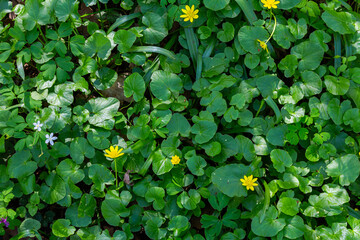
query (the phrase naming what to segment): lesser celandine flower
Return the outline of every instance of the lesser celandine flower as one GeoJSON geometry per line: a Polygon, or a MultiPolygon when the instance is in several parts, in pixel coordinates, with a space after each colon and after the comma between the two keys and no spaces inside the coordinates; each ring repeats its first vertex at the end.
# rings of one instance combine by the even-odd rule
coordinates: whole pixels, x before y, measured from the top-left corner
{"type": "Polygon", "coordinates": [[[123,155],[125,154],[120,152],[124,151],[123,150],[123,148],[119,149],[118,150],[118,146],[113,147],[112,145],[110,148],[105,150],[106,154],[103,154],[107,157],[114,159],[123,155]]]}
{"type": "Polygon", "coordinates": [[[259,43],[261,48],[267,51],[268,53],[268,50],[266,42],[262,41],[258,39],[257,40],[259,43]]]}
{"type": "Polygon", "coordinates": [[[187,5],[186,4],[185,9],[181,9],[181,10],[184,14],[179,17],[184,18],[184,20],[185,22],[190,20],[190,22],[193,22],[193,20],[198,18],[199,16],[196,14],[200,11],[196,9],[195,8],[193,4],[191,8],[187,5]]]}
{"type": "Polygon", "coordinates": [[[258,186],[258,184],[254,182],[258,181],[257,180],[257,178],[253,178],[253,175],[251,175],[248,177],[244,175],[244,179],[240,179],[240,182],[241,180],[243,186],[246,186],[246,189],[249,190],[249,189],[253,191],[254,191],[254,186],[258,186]]]}
{"type": "Polygon", "coordinates": [[[261,1],[264,5],[264,7],[269,9],[273,8],[275,9],[277,8],[277,4],[281,3],[279,2],[281,1],[271,0],[261,0],[261,1]]]}
{"type": "Polygon", "coordinates": [[[171,161],[173,165],[179,164],[180,162],[180,158],[176,155],[172,157],[171,161]]]}

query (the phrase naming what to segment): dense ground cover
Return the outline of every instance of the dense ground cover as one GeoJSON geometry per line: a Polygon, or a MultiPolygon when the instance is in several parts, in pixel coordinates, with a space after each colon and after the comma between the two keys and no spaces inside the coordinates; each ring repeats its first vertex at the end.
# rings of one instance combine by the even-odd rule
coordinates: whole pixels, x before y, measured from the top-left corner
{"type": "Polygon", "coordinates": [[[360,193],[359,175],[360,89],[360,72],[358,55],[360,51],[359,1],[255,0],[37,0],[16,1],[0,0],[0,236],[5,239],[31,237],[39,239],[222,239],[360,239],[360,216],[357,210],[360,193]]]}

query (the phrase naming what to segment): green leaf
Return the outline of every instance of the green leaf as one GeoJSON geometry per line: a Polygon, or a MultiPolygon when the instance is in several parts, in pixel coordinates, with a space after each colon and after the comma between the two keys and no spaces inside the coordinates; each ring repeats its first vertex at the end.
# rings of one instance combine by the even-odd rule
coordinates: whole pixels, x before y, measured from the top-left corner
{"type": "MultiPolygon", "coordinates": [[[[76,204],[72,204],[69,208],[66,209],[65,215],[66,219],[68,219],[70,220],[72,225],[76,227],[86,227],[90,224],[92,220],[90,216],[84,215],[80,217],[79,215],[78,208],[78,203],[74,203],[76,204]]],[[[93,207],[95,207],[94,205],[93,207]]]]}
{"type": "Polygon", "coordinates": [[[353,154],[348,154],[334,160],[329,164],[327,166],[326,171],[329,176],[334,177],[339,177],[339,181],[342,186],[347,186],[349,185],[357,179],[360,173],[360,164],[359,160],[357,156],[353,154]]]}
{"type": "Polygon", "coordinates": [[[275,207],[273,206],[272,206],[267,210],[265,218],[261,223],[259,215],[255,216],[252,220],[251,225],[251,230],[257,235],[263,237],[271,237],[275,236],[284,228],[286,224],[284,219],[280,218],[281,219],[277,219],[278,213],[275,207]]]}
{"type": "Polygon", "coordinates": [[[142,77],[139,73],[135,72],[125,79],[124,84],[124,95],[129,98],[130,97],[133,95],[134,100],[137,102],[138,102],[144,97],[145,89],[145,83],[142,77]]]}
{"type": "Polygon", "coordinates": [[[197,156],[195,155],[188,159],[186,163],[191,173],[197,176],[201,176],[204,175],[204,171],[203,169],[207,164],[205,160],[205,159],[200,156],[197,156]]]}
{"type": "Polygon", "coordinates": [[[52,232],[55,236],[60,237],[68,237],[74,234],[76,230],[76,228],[72,226],[70,226],[70,220],[66,219],[57,219],[52,226],[52,232]]]}
{"type": "Polygon", "coordinates": [[[261,52],[261,48],[258,41],[257,40],[265,41],[269,36],[268,32],[262,27],[257,26],[255,27],[248,26],[244,26],[239,30],[238,34],[238,38],[243,49],[253,54],[258,54],[261,52]]]}
{"type": "Polygon", "coordinates": [[[223,193],[230,197],[238,196],[237,197],[247,196],[246,187],[242,186],[242,182],[239,180],[249,173],[249,167],[242,164],[229,164],[219,168],[214,171],[211,176],[211,179],[215,186],[223,193]]]}
{"type": "Polygon", "coordinates": [[[343,35],[344,34],[351,34],[355,32],[356,30],[355,26],[356,20],[355,16],[349,12],[337,12],[334,10],[326,9],[321,16],[321,17],[329,28],[336,32],[337,32],[343,35]]]}
{"type": "Polygon", "coordinates": [[[5,16],[6,14],[11,12],[12,8],[12,4],[11,1],[4,0],[0,0],[0,20],[2,20],[5,16]]]}
{"type": "Polygon", "coordinates": [[[66,22],[69,17],[73,18],[75,18],[71,16],[78,10],[78,6],[79,2],[76,0],[58,0],[57,2],[56,0],[55,13],[56,16],[60,22],[66,22]]]}
{"type": "Polygon", "coordinates": [[[101,211],[102,215],[107,223],[111,225],[116,227],[120,226],[121,218],[122,217],[128,217],[130,213],[130,209],[127,209],[125,205],[123,203],[120,198],[115,198],[111,197],[104,200],[101,205],[101,211]]]}
{"type": "Polygon", "coordinates": [[[158,70],[153,73],[151,77],[150,88],[155,97],[161,100],[167,100],[171,98],[171,96],[177,97],[179,95],[179,91],[183,88],[183,84],[180,77],[175,74],[169,72],[161,71],[163,70],[158,70]]]}
{"type": "Polygon", "coordinates": [[[118,44],[118,50],[120,53],[124,53],[128,51],[133,45],[136,40],[136,36],[133,32],[125,30],[120,30],[116,32],[114,36],[114,42],[118,44]]]}
{"type": "Polygon", "coordinates": [[[303,71],[301,74],[302,81],[299,85],[303,92],[305,96],[309,97],[317,94],[321,93],[322,89],[322,82],[319,76],[319,75],[314,72],[310,71],[303,71]]]}
{"type": "Polygon", "coordinates": [[[191,127],[187,119],[182,115],[178,113],[174,113],[176,114],[173,114],[170,121],[166,127],[169,131],[169,135],[173,135],[178,136],[179,134],[184,137],[188,137],[190,133],[190,129],[191,127]]]}
{"type": "Polygon", "coordinates": [[[188,218],[184,217],[186,216],[179,215],[176,216],[171,218],[170,223],[169,221],[168,227],[167,229],[174,232],[174,235],[175,237],[180,236],[181,233],[185,231],[190,227],[190,223],[188,219],[188,218]]]}
{"type": "Polygon", "coordinates": [[[92,57],[93,57],[96,53],[98,57],[102,59],[106,59],[110,54],[111,50],[111,43],[109,39],[101,33],[100,32],[96,32],[88,38],[85,43],[84,52],[87,56],[92,57]]]}
{"type": "Polygon", "coordinates": [[[88,103],[86,103],[84,107],[90,112],[89,123],[95,126],[104,128],[108,130],[109,130],[113,128],[115,122],[114,117],[118,111],[120,104],[119,100],[111,97],[112,98],[98,98],[90,99],[88,103]]]}
{"type": "Polygon", "coordinates": [[[307,26],[306,21],[304,18],[300,18],[298,22],[297,22],[292,18],[288,20],[288,25],[289,29],[293,36],[297,39],[301,39],[306,35],[307,31],[307,26]]]}
{"type": "Polygon", "coordinates": [[[212,139],[215,134],[217,129],[217,125],[213,122],[213,118],[211,114],[208,112],[200,112],[200,117],[205,116],[209,117],[210,115],[210,120],[201,120],[196,122],[191,128],[191,133],[196,134],[195,139],[196,143],[202,144],[207,142],[212,139]]]}
{"type": "MultiPolygon", "coordinates": [[[[228,42],[232,40],[234,37],[235,31],[234,27],[231,23],[227,22],[225,22],[224,24],[223,22],[222,29],[224,30],[222,30],[217,33],[217,37],[220,41],[224,42],[228,42]]],[[[204,4],[206,2],[205,0],[204,4]]],[[[210,1],[213,2],[215,1],[210,1]]],[[[225,0],[221,0],[223,1],[225,0]]],[[[226,0],[228,1],[230,0],[226,0]]]]}
{"type": "Polygon", "coordinates": [[[56,171],[59,176],[65,181],[67,181],[69,178],[75,184],[80,182],[84,179],[85,175],[83,170],[78,168],[80,168],[80,166],[75,164],[72,160],[68,159],[64,159],[66,160],[61,161],[57,167],[56,166],[56,171]]]}
{"type": "Polygon", "coordinates": [[[229,60],[225,58],[225,55],[223,54],[217,54],[213,57],[203,57],[203,67],[202,76],[206,78],[208,78],[216,76],[222,73],[225,69],[229,63],[229,60]]]}
{"type": "Polygon", "coordinates": [[[148,11],[149,12],[146,12],[142,18],[142,20],[143,24],[148,27],[143,31],[144,37],[144,42],[148,44],[157,44],[163,40],[167,35],[168,31],[165,24],[165,20],[161,16],[156,13],[148,11]]]}
{"type": "Polygon", "coordinates": [[[204,0],[204,3],[205,7],[213,11],[217,11],[223,9],[229,4],[230,0],[204,0]]]}
{"type": "Polygon", "coordinates": [[[281,197],[277,204],[277,208],[282,212],[286,214],[291,216],[295,216],[299,211],[299,204],[298,204],[296,199],[289,197],[281,197]]]}
{"type": "Polygon", "coordinates": [[[183,207],[188,210],[194,210],[197,206],[199,203],[201,199],[201,195],[194,189],[190,189],[190,190],[187,194],[185,191],[181,193],[178,197],[177,201],[180,202],[183,207]]]}
{"type": "Polygon", "coordinates": [[[53,204],[63,199],[66,195],[66,185],[63,179],[56,174],[54,173],[50,173],[45,180],[46,184],[44,182],[41,186],[40,191],[40,198],[45,202],[49,204],[53,204]]]}
{"type": "Polygon", "coordinates": [[[207,106],[206,110],[211,113],[217,113],[218,116],[220,116],[224,114],[227,108],[227,105],[225,99],[224,100],[221,93],[217,91],[213,91],[210,95],[206,96],[203,97],[200,102],[200,105],[205,106],[207,106]]]}
{"type": "Polygon", "coordinates": [[[104,191],[105,187],[105,185],[109,185],[113,184],[114,180],[115,180],[113,175],[110,171],[109,169],[102,165],[98,164],[94,164],[89,167],[89,171],[88,173],[90,178],[94,184],[95,188],[99,191],[104,191]]]}
{"type": "Polygon", "coordinates": [[[70,145],[70,154],[72,159],[78,164],[81,164],[84,160],[85,155],[88,158],[93,158],[95,155],[95,151],[93,147],[89,144],[85,138],[81,137],[73,140],[70,145]]]}
{"type": "Polygon", "coordinates": [[[150,188],[149,188],[145,195],[145,198],[147,202],[153,202],[153,205],[154,209],[158,211],[164,208],[165,204],[165,202],[163,199],[165,195],[165,192],[163,188],[159,187],[152,187],[150,188]]]}
{"type": "Polygon", "coordinates": [[[323,58],[324,52],[323,48],[317,43],[312,42],[308,41],[305,41],[291,48],[291,54],[294,55],[299,59],[300,59],[299,64],[299,71],[310,70],[315,70],[320,64],[323,58]]]}
{"type": "Polygon", "coordinates": [[[293,218],[285,220],[287,221],[287,224],[285,228],[284,229],[285,237],[292,239],[296,239],[302,237],[306,231],[306,228],[303,219],[299,216],[294,216],[293,218]]]}
{"type": "Polygon", "coordinates": [[[152,160],[152,166],[153,172],[157,175],[161,175],[166,173],[170,171],[173,167],[173,165],[170,159],[164,156],[160,150],[153,152],[150,156],[150,157],[152,160]]]}
{"type": "Polygon", "coordinates": [[[283,0],[277,5],[279,9],[288,10],[295,7],[297,5],[302,1],[300,0],[283,0]]]}
{"type": "Polygon", "coordinates": [[[343,122],[343,116],[346,111],[352,108],[351,103],[349,100],[344,101],[340,103],[339,99],[334,98],[330,100],[327,110],[329,115],[336,125],[341,125],[343,122]]]}
{"type": "Polygon", "coordinates": [[[38,0],[28,0],[30,1],[26,1],[25,5],[26,13],[22,18],[23,22],[23,27],[24,25],[25,30],[31,31],[36,25],[36,24],[43,25],[50,23],[50,15],[47,8],[46,7],[42,5],[42,1],[38,0]]]}
{"type": "Polygon", "coordinates": [[[296,68],[297,70],[298,64],[297,58],[295,55],[287,54],[280,62],[278,66],[279,69],[284,71],[284,76],[288,78],[294,75],[296,68]]]}
{"type": "Polygon", "coordinates": [[[350,85],[350,80],[346,78],[339,76],[337,77],[329,75],[326,75],[325,78],[325,84],[329,92],[334,95],[345,95],[349,89],[350,85]]]}
{"type": "Polygon", "coordinates": [[[288,126],[286,125],[279,125],[269,130],[266,136],[266,140],[273,145],[278,146],[284,146],[285,140],[285,136],[288,130],[288,126]]]}
{"type": "Polygon", "coordinates": [[[285,171],[285,167],[290,167],[292,164],[292,159],[288,152],[285,151],[280,149],[275,149],[271,151],[270,155],[271,161],[272,161],[274,165],[273,165],[276,170],[281,173],[285,171]]]}
{"type": "Polygon", "coordinates": [[[252,141],[244,136],[240,135],[239,134],[236,138],[236,139],[238,142],[239,149],[239,153],[243,155],[246,160],[250,162],[254,160],[256,157],[255,149],[254,144],[252,141]]]}
{"type": "Polygon", "coordinates": [[[10,178],[18,178],[18,179],[26,177],[34,173],[37,168],[37,166],[36,162],[32,161],[30,161],[32,156],[30,152],[26,150],[24,151],[19,151],[14,154],[8,161],[7,166],[7,171],[9,175],[10,178]]]}

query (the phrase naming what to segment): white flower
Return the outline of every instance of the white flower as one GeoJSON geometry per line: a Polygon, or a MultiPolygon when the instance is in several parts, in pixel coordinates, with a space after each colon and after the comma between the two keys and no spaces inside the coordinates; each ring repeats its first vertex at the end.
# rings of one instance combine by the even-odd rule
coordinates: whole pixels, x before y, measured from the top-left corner
{"type": "Polygon", "coordinates": [[[44,125],[39,122],[41,121],[37,121],[37,122],[32,124],[35,126],[34,129],[35,130],[41,131],[41,127],[44,125]]]}
{"type": "Polygon", "coordinates": [[[45,143],[47,144],[50,143],[50,145],[54,145],[54,140],[55,140],[58,138],[54,136],[53,133],[50,133],[50,135],[48,134],[46,134],[45,138],[46,136],[46,139],[45,143]]]}

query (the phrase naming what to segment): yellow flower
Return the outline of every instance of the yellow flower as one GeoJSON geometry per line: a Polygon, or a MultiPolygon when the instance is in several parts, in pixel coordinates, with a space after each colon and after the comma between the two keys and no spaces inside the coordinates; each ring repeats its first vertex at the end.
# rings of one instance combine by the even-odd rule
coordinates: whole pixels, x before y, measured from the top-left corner
{"type": "Polygon", "coordinates": [[[190,20],[190,22],[193,22],[193,20],[198,18],[199,16],[196,14],[200,11],[199,10],[195,10],[195,8],[193,4],[191,8],[187,5],[186,4],[185,9],[181,9],[181,10],[184,14],[179,17],[184,18],[184,20],[185,22],[190,20]]]}
{"type": "Polygon", "coordinates": [[[106,154],[103,154],[107,157],[114,159],[123,155],[125,154],[123,153],[121,153],[123,149],[122,147],[119,151],[118,148],[118,146],[115,147],[115,149],[112,145],[110,148],[105,150],[106,154]]]}
{"type": "Polygon", "coordinates": [[[266,42],[260,41],[262,40],[257,39],[257,40],[259,43],[262,49],[266,50],[268,54],[268,51],[269,53],[266,42]]]}
{"type": "Polygon", "coordinates": [[[357,208],[354,209],[355,211],[359,211],[359,209],[357,208]]]}
{"type": "Polygon", "coordinates": [[[172,157],[171,161],[173,165],[179,164],[180,162],[180,158],[176,155],[172,157]]]}
{"type": "Polygon", "coordinates": [[[265,9],[267,7],[269,9],[273,8],[276,9],[277,7],[276,5],[280,3],[280,1],[272,0],[261,0],[261,1],[264,5],[265,9]]]}
{"type": "Polygon", "coordinates": [[[240,182],[241,180],[243,186],[247,186],[246,187],[247,190],[252,189],[250,190],[254,191],[254,186],[258,186],[258,184],[254,182],[258,181],[257,180],[257,178],[254,178],[253,180],[253,175],[251,175],[248,177],[244,175],[244,179],[240,179],[240,182]]]}

